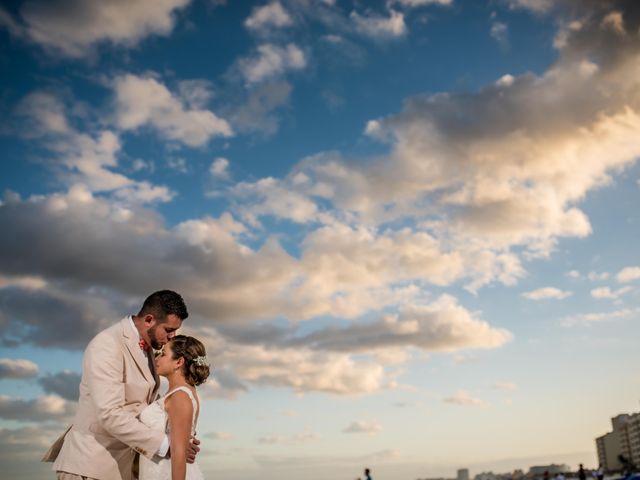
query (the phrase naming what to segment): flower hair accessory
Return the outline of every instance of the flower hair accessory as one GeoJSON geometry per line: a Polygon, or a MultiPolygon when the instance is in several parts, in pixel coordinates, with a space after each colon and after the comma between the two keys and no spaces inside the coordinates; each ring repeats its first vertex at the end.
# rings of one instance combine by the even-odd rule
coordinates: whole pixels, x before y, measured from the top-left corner
{"type": "Polygon", "coordinates": [[[199,356],[193,359],[193,363],[194,363],[199,366],[204,366],[208,365],[208,360],[207,356],[199,356]]]}

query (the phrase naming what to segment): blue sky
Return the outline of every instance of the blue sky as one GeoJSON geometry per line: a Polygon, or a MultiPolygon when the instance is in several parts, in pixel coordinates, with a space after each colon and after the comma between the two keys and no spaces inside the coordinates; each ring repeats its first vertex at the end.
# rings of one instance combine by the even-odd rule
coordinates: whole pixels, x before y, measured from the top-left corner
{"type": "Polygon", "coordinates": [[[0,140],[2,155],[0,237],[0,423],[3,466],[25,478],[48,479],[51,473],[36,460],[73,416],[83,347],[96,332],[137,309],[148,293],[164,287],[182,292],[192,313],[183,330],[204,339],[215,371],[201,391],[203,410],[199,428],[204,448],[199,460],[208,476],[233,479],[357,477],[367,465],[378,479],[453,475],[456,468],[505,471],[548,462],[596,465],[594,438],[609,430],[609,416],[638,409],[636,345],[640,327],[640,215],[640,140],[638,6],[627,0],[390,0],[386,2],[295,0],[256,2],[179,0],[120,2],[28,1],[0,7],[0,140]]]}

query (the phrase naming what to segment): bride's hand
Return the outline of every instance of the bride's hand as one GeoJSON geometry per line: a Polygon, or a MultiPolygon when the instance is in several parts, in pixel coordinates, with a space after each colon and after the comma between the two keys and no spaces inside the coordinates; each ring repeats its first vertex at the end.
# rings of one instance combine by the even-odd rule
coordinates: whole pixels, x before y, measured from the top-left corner
{"type": "Polygon", "coordinates": [[[200,442],[196,437],[192,437],[189,443],[187,451],[186,459],[187,463],[192,464],[195,462],[196,456],[200,450],[199,446],[200,442]]]}

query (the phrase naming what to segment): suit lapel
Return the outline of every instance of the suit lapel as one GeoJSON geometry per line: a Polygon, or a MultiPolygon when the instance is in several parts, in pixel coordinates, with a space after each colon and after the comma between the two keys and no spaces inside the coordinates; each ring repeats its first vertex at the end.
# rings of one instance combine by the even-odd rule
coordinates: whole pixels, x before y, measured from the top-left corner
{"type": "Polygon", "coordinates": [[[150,371],[149,363],[146,357],[140,348],[138,341],[138,335],[135,335],[131,327],[128,316],[126,318],[122,320],[122,328],[125,345],[140,371],[147,381],[151,382],[155,382],[155,373],[150,371]]]}

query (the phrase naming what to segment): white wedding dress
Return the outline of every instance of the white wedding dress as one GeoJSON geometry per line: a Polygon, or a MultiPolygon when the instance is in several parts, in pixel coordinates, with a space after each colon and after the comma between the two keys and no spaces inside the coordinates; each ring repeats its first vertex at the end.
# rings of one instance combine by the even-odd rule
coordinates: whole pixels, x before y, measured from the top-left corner
{"type": "MultiPolygon", "coordinates": [[[[167,398],[174,393],[180,390],[188,394],[192,402],[193,408],[193,416],[192,421],[191,434],[195,436],[195,427],[198,410],[198,404],[189,387],[181,386],[169,392],[164,396],[147,406],[140,414],[140,419],[143,423],[152,428],[164,431],[169,434],[168,416],[163,404],[167,398]]],[[[151,460],[141,455],[139,463],[139,480],[171,480],[171,462],[170,458],[163,458],[156,456],[151,460]]],[[[186,480],[205,480],[198,465],[194,464],[187,464],[186,475],[186,480]]]]}

